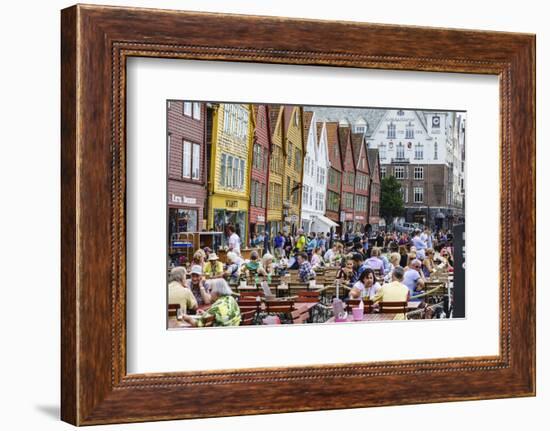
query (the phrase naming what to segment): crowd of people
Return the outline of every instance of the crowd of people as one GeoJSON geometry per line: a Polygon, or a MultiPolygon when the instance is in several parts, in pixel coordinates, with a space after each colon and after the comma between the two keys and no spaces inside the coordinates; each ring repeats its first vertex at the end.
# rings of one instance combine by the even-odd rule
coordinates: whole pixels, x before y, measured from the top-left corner
{"type": "Polygon", "coordinates": [[[169,302],[179,304],[182,319],[193,326],[200,326],[206,316],[213,317],[214,326],[230,326],[240,324],[240,313],[238,303],[231,287],[239,284],[241,280],[252,280],[256,284],[266,281],[270,282],[272,277],[284,275],[290,270],[297,270],[299,280],[305,283],[315,279],[317,271],[322,268],[337,268],[334,283],[342,287],[349,299],[368,299],[376,303],[380,301],[419,301],[424,291],[426,281],[436,270],[452,272],[453,264],[452,234],[441,231],[434,233],[428,228],[411,233],[385,232],[380,231],[371,236],[347,234],[340,238],[329,233],[306,233],[300,228],[294,236],[280,231],[275,237],[271,247],[257,247],[264,250],[262,256],[256,249],[251,252],[249,259],[244,259],[240,252],[240,240],[230,225],[227,231],[229,244],[226,263],[222,263],[215,252],[207,248],[197,250],[189,267],[175,266],[170,271],[169,302]],[[197,313],[203,313],[203,319],[192,318],[197,313]]]}

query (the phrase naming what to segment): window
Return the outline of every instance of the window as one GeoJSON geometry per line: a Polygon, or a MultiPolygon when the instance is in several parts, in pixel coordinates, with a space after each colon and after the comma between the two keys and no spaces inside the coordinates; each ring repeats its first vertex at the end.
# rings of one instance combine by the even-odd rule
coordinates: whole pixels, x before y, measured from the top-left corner
{"type": "Polygon", "coordinates": [[[396,147],[396,158],[399,159],[403,159],[405,158],[404,153],[404,145],[400,142],[396,147]]]}
{"type": "Polygon", "coordinates": [[[187,116],[192,116],[192,108],[193,104],[190,102],[184,102],[183,105],[183,114],[187,116]]]}
{"type": "Polygon", "coordinates": [[[190,142],[184,141],[183,143],[182,166],[182,177],[185,178],[190,178],[191,176],[191,153],[192,149],[191,144],[190,142]]]}
{"type": "Polygon", "coordinates": [[[226,169],[226,175],[225,186],[229,188],[233,187],[233,156],[228,155],[226,161],[227,166],[226,169]]]}
{"type": "Polygon", "coordinates": [[[197,120],[200,120],[201,118],[201,104],[198,102],[193,102],[193,118],[197,120]]]}
{"type": "Polygon", "coordinates": [[[405,139],[414,139],[414,126],[410,121],[406,127],[405,139]]]}
{"type": "Polygon", "coordinates": [[[244,188],[244,184],[245,168],[245,163],[244,159],[240,159],[240,169],[239,184],[239,188],[242,189],[244,188]]]}
{"type": "Polygon", "coordinates": [[[302,197],[303,203],[308,204],[309,202],[309,186],[305,185],[304,184],[302,191],[302,197]]]}
{"type": "Polygon", "coordinates": [[[387,167],[384,166],[380,167],[380,176],[381,178],[385,178],[386,176],[386,168],[387,167]]]}
{"type": "Polygon", "coordinates": [[[291,142],[289,142],[288,145],[287,158],[287,162],[288,166],[291,166],[292,160],[292,158],[293,146],[291,142]]]}
{"type": "Polygon", "coordinates": [[[415,187],[414,190],[414,203],[422,203],[423,201],[423,187],[415,187]]]}
{"type": "Polygon", "coordinates": [[[300,173],[301,172],[302,156],[300,149],[296,147],[295,152],[295,168],[296,172],[300,173]]]}
{"type": "Polygon", "coordinates": [[[363,211],[361,212],[367,211],[367,197],[365,196],[360,195],[356,195],[355,200],[355,210],[358,211],[363,211]]]}
{"type": "Polygon", "coordinates": [[[354,202],[353,201],[353,194],[351,193],[344,193],[343,196],[344,203],[344,207],[352,209],[353,207],[354,202]]]}
{"type": "Polygon", "coordinates": [[[293,204],[297,204],[298,202],[298,196],[297,187],[298,183],[297,182],[293,180],[292,185],[292,190],[291,188],[292,194],[292,202],[293,204]]]}
{"type": "Polygon", "coordinates": [[[327,204],[327,210],[336,212],[339,211],[340,198],[339,194],[332,191],[328,191],[327,204]]]}
{"type": "Polygon", "coordinates": [[[309,173],[310,157],[308,156],[306,156],[304,164],[304,169],[306,173],[307,171],[308,175],[309,173]]]}
{"type": "Polygon", "coordinates": [[[415,145],[415,160],[419,160],[423,159],[423,144],[419,143],[418,143],[416,144],[415,145]]]}
{"type": "Polygon", "coordinates": [[[253,149],[253,167],[257,169],[262,170],[263,168],[263,148],[258,144],[254,144],[253,149]]]}
{"type": "Polygon", "coordinates": [[[317,167],[317,177],[316,177],[318,185],[324,185],[325,183],[325,169],[320,167],[317,167]]]}
{"type": "Polygon", "coordinates": [[[396,166],[394,169],[394,175],[396,179],[404,179],[405,177],[404,167],[400,166],[396,166]]]}
{"type": "Polygon", "coordinates": [[[434,142],[434,160],[437,160],[438,158],[438,143],[436,142],[434,142]]]}
{"type": "Polygon", "coordinates": [[[381,143],[379,146],[379,149],[380,159],[386,159],[387,155],[386,150],[386,145],[381,143]]]}
{"type": "Polygon", "coordinates": [[[299,111],[297,110],[295,111],[294,120],[294,124],[295,126],[299,126],[299,111]]]}
{"type": "Polygon", "coordinates": [[[391,123],[387,125],[387,138],[390,139],[395,139],[396,137],[396,127],[394,123],[391,123]]]}
{"type": "Polygon", "coordinates": [[[423,171],[423,167],[414,167],[414,179],[417,180],[423,180],[424,178],[423,171]]]}
{"type": "Polygon", "coordinates": [[[290,197],[291,185],[291,181],[290,177],[287,177],[286,186],[286,197],[289,202],[291,197],[291,195],[290,197]]]}
{"type": "Polygon", "coordinates": [[[226,154],[221,153],[221,158],[220,170],[219,185],[222,186],[226,186],[226,168],[227,170],[226,163],[226,158],[227,158],[226,154]]]}
{"type": "Polygon", "coordinates": [[[200,163],[201,157],[200,148],[201,148],[199,144],[193,144],[192,170],[192,179],[197,180],[199,180],[200,176],[200,163]]]}
{"type": "Polygon", "coordinates": [[[354,128],[354,133],[364,133],[366,130],[366,126],[364,125],[355,125],[354,128]]]}

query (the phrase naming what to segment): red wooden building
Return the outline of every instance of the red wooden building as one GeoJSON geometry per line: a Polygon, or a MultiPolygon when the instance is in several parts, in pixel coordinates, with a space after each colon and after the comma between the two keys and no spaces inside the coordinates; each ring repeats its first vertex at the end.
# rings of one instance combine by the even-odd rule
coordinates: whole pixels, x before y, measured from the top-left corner
{"type": "Polygon", "coordinates": [[[206,187],[206,139],[206,111],[204,103],[197,102],[169,101],[167,105],[167,125],[168,193],[169,224],[168,228],[169,238],[176,232],[195,232],[204,230],[205,224],[204,219],[207,196],[206,187]]]}
{"type": "Polygon", "coordinates": [[[356,171],[351,138],[351,130],[349,126],[338,125],[338,132],[343,169],[341,195],[340,219],[342,223],[342,236],[346,233],[353,233],[355,230],[354,209],[355,201],[355,179],[356,171]]]}
{"type": "Polygon", "coordinates": [[[364,139],[363,133],[351,133],[353,156],[356,170],[355,177],[354,219],[354,231],[364,233],[369,222],[369,201],[370,179],[371,174],[369,164],[367,153],[367,148],[364,139]]]}
{"type": "Polygon", "coordinates": [[[341,193],[342,189],[342,163],[338,132],[338,123],[334,122],[327,122],[326,125],[328,151],[330,166],[328,174],[327,195],[325,210],[325,216],[335,222],[339,225],[336,231],[341,234],[341,228],[342,224],[340,218],[341,193]]]}
{"type": "Polygon", "coordinates": [[[267,193],[269,169],[270,139],[269,116],[268,105],[251,105],[253,110],[254,136],[252,153],[249,219],[250,224],[249,229],[250,235],[254,234],[264,234],[266,229],[267,212],[267,193]]]}

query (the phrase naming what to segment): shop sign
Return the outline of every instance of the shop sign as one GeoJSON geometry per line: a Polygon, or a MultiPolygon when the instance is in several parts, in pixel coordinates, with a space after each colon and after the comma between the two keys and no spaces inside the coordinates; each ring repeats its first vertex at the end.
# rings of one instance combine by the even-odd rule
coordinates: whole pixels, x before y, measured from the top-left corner
{"type": "Polygon", "coordinates": [[[340,214],[340,222],[344,222],[346,219],[346,213],[343,211],[341,211],[340,214]]]}
{"type": "Polygon", "coordinates": [[[260,222],[265,222],[265,217],[262,215],[258,215],[257,217],[257,221],[260,222]]]}
{"type": "Polygon", "coordinates": [[[229,208],[238,208],[239,206],[239,201],[237,200],[226,200],[226,207],[229,208]]]}
{"type": "Polygon", "coordinates": [[[179,196],[172,193],[171,200],[174,203],[195,205],[197,202],[196,198],[194,198],[183,196],[179,196]]]}
{"type": "Polygon", "coordinates": [[[348,221],[353,221],[353,214],[351,213],[345,213],[345,220],[348,221]]]}
{"type": "Polygon", "coordinates": [[[364,220],[364,217],[359,215],[356,215],[355,218],[355,220],[362,221],[364,220]]]}

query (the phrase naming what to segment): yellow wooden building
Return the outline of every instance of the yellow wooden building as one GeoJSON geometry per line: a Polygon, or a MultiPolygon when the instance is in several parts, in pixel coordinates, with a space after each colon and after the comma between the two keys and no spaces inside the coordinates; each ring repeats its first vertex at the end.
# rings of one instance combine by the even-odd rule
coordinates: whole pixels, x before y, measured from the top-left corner
{"type": "Polygon", "coordinates": [[[283,120],[285,132],[284,140],[285,150],[285,166],[283,180],[283,219],[286,226],[289,226],[290,232],[294,233],[301,225],[300,214],[301,216],[302,181],[304,157],[304,139],[302,121],[302,108],[299,106],[285,106],[283,110],[283,120]]]}
{"type": "Polygon", "coordinates": [[[233,223],[244,247],[248,240],[248,218],[253,135],[252,106],[245,104],[218,104],[213,106],[211,137],[209,142],[210,150],[209,166],[208,201],[208,229],[212,228],[216,231],[223,231],[228,223],[233,223]]]}

